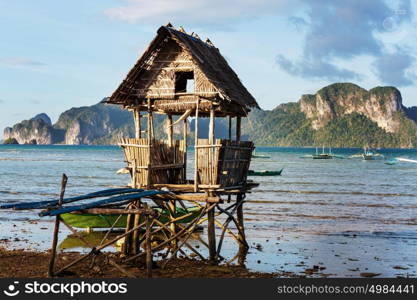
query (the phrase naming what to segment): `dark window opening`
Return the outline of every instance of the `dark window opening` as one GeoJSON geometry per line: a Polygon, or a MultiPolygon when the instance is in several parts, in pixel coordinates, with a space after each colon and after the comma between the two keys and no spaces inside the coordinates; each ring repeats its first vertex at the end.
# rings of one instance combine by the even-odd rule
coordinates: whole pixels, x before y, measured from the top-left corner
{"type": "Polygon", "coordinates": [[[188,71],[186,72],[176,72],[175,75],[175,93],[194,93],[194,75],[193,71],[188,71]]]}

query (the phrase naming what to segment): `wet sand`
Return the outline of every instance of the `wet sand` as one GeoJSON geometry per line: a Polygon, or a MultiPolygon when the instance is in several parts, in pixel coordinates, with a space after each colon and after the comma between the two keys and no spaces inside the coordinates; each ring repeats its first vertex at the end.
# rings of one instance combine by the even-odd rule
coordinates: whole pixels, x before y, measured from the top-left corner
{"type": "MultiPolygon", "coordinates": [[[[313,234],[305,235],[301,229],[296,234],[293,230],[272,233],[264,228],[267,224],[258,223],[254,226],[249,219],[247,223],[252,225],[248,230],[250,247],[244,262],[244,266],[237,266],[237,261],[226,267],[222,261],[219,268],[215,268],[197,260],[178,260],[172,266],[173,270],[166,271],[156,270],[155,276],[162,277],[307,277],[415,277],[417,264],[414,250],[417,245],[417,240],[408,237],[398,238],[397,233],[393,236],[369,233],[368,236],[358,232],[347,231],[342,234],[330,234],[317,231],[313,234]],[[393,239],[390,248],[386,248],[386,239],[393,239]],[[186,272],[181,268],[192,268],[186,272]]],[[[47,253],[51,244],[53,221],[22,220],[17,222],[0,222],[3,229],[0,238],[0,276],[5,277],[15,276],[29,277],[46,276],[47,260],[47,253]]],[[[60,257],[76,257],[88,251],[78,239],[74,238],[68,230],[61,228],[60,233],[59,249],[60,257]]],[[[75,277],[120,276],[109,269],[105,268],[102,274],[83,268],[76,268],[74,272],[66,275],[75,277]]],[[[235,255],[236,249],[234,243],[226,239],[222,254],[229,259],[235,255]]],[[[105,233],[97,231],[88,234],[81,231],[86,239],[91,243],[98,243],[105,233]]],[[[131,271],[137,276],[144,276],[143,269],[131,271]]],[[[190,240],[192,246],[199,247],[199,242],[190,240]]],[[[117,253],[115,248],[109,247],[106,251],[117,253]]],[[[206,233],[205,227],[200,234],[204,237],[206,233]]],[[[198,250],[205,254],[205,250],[201,246],[198,250]]]]}
{"type": "MultiPolygon", "coordinates": [[[[169,262],[163,271],[160,267],[164,261],[159,261],[154,264],[154,268],[152,273],[152,277],[161,278],[197,278],[201,277],[208,278],[272,278],[283,275],[274,273],[249,272],[246,268],[237,266],[213,265],[203,261],[187,259],[177,259],[169,262]]],[[[49,253],[43,252],[32,252],[21,250],[8,250],[0,249],[0,277],[40,278],[47,277],[47,273],[49,257],[49,253]]],[[[89,278],[104,278],[127,277],[126,275],[115,268],[105,263],[103,255],[98,256],[93,267],[89,268],[89,261],[78,264],[61,274],[60,277],[89,278]]],[[[129,265],[120,263],[118,255],[110,253],[111,258],[122,266],[127,271],[135,277],[146,277],[146,271],[143,262],[135,262],[129,265]]],[[[81,253],[69,252],[58,256],[56,267],[59,268],[81,256],[81,253]]]]}

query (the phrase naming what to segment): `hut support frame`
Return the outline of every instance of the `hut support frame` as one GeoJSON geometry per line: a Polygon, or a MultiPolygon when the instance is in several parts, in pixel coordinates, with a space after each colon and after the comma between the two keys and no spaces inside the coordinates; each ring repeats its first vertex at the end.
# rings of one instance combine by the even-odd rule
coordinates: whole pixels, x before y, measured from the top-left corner
{"type": "MultiPolygon", "coordinates": [[[[243,213],[244,194],[236,193],[236,202],[226,207],[222,207],[223,202],[218,200],[214,196],[207,193],[205,197],[195,200],[187,199],[201,208],[198,214],[192,221],[186,224],[176,223],[189,216],[171,217],[164,223],[159,220],[159,213],[141,198],[133,199],[123,208],[116,207],[102,208],[98,207],[80,210],[79,213],[84,213],[101,215],[112,214],[119,214],[119,216],[105,234],[99,245],[93,245],[89,242],[74,228],[57,215],[50,261],[48,272],[49,277],[57,276],[74,266],[90,259],[89,267],[98,266],[100,256],[106,264],[110,265],[127,277],[135,277],[124,265],[136,264],[140,258],[145,257],[146,275],[152,277],[153,257],[155,253],[162,251],[168,247],[169,252],[164,255],[165,259],[161,267],[165,268],[170,261],[176,258],[178,253],[186,257],[190,253],[204,260],[206,256],[189,243],[190,238],[196,239],[208,249],[208,260],[214,263],[222,259],[221,252],[222,245],[226,234],[233,238],[239,246],[238,254],[228,264],[240,256],[239,262],[243,262],[248,248],[243,229],[242,217],[243,213]],[[59,223],[67,227],[74,236],[91,249],[88,253],[55,270],[56,251],[59,234],[59,223]],[[116,244],[119,240],[124,240],[123,247],[124,258],[118,261],[110,257],[101,250],[116,244]],[[126,215],[130,217],[124,232],[112,238],[109,237],[122,215],[126,215]],[[207,242],[195,231],[196,227],[207,222],[208,231],[207,242]],[[154,246],[152,242],[157,235],[160,241],[154,246]],[[219,240],[216,245],[216,227],[218,228],[219,240]],[[230,228],[230,224],[234,224],[236,233],[230,228]],[[220,216],[226,217],[222,224],[220,216]],[[184,247],[188,249],[189,253],[185,251],[184,247]],[[176,242],[174,247],[172,241],[176,242]],[[242,214],[238,215],[241,209],[242,214]],[[201,205],[201,201],[206,204],[201,205]]],[[[159,207],[168,209],[177,203],[182,202],[181,195],[165,194],[148,199],[159,207]]],[[[63,199],[67,178],[63,175],[60,199],[63,199]]]]}

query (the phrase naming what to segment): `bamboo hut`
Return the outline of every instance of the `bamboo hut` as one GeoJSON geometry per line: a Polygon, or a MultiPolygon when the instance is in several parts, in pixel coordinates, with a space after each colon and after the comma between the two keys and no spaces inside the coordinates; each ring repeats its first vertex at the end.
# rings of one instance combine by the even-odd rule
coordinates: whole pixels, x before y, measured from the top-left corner
{"type": "MultiPolygon", "coordinates": [[[[188,34],[181,28],[176,30],[170,23],[159,28],[155,37],[119,86],[109,98],[106,103],[119,105],[133,112],[135,128],[135,138],[122,138],[119,144],[123,149],[133,188],[159,189],[164,188],[176,194],[179,199],[215,203],[218,210],[222,210],[218,204],[223,202],[225,196],[230,203],[232,196],[236,196],[235,212],[239,229],[239,239],[244,242],[242,205],[245,193],[257,184],[246,181],[254,145],[252,141],[241,141],[241,118],[246,116],[251,109],[259,107],[256,101],[243,85],[220,52],[209,39],[203,41],[196,33],[188,34]],[[188,118],[194,118],[194,167],[193,178],[186,178],[188,118]],[[166,116],[167,139],[157,139],[155,135],[154,121],[155,114],[161,114],[166,116]],[[229,128],[227,139],[215,139],[215,118],[228,118],[229,128]],[[199,118],[209,118],[208,140],[199,138],[199,118]],[[174,125],[182,124],[182,136],[178,139],[174,138],[174,125]]],[[[214,259],[216,255],[215,226],[215,206],[207,211],[210,258],[214,259]]],[[[174,212],[176,203],[172,205],[174,212]]]]}
{"type": "Polygon", "coordinates": [[[195,34],[188,34],[168,24],[159,28],[157,35],[107,102],[111,104],[121,105],[133,112],[135,127],[135,138],[122,138],[119,144],[123,149],[128,171],[131,176],[131,186],[109,189],[72,197],[64,197],[68,177],[63,173],[59,199],[44,201],[0,204],[0,209],[42,209],[40,216],[56,216],[48,272],[49,276],[57,276],[76,265],[91,259],[90,266],[111,265],[125,276],[135,276],[124,267],[146,257],[147,277],[152,276],[153,256],[168,248],[162,268],[179,253],[186,256],[185,246],[197,257],[206,258],[188,241],[192,236],[208,249],[209,259],[215,263],[221,256],[222,244],[226,234],[236,240],[239,246],[238,259],[246,253],[248,248],[244,233],[243,208],[245,194],[258,184],[246,180],[254,146],[252,141],[241,141],[241,118],[258,105],[215,46],[209,40],[203,41],[195,34]],[[85,254],[56,268],[57,251],[60,224],[64,225],[91,250],[85,254]],[[81,226],[70,222],[78,216],[105,219],[108,224],[106,233],[99,245],[92,244],[75,229],[81,226]],[[188,120],[194,116],[194,167],[193,178],[186,178],[188,120]],[[166,115],[167,139],[157,139],[154,130],[154,114],[166,115]],[[229,119],[228,139],[215,139],[215,117],[229,119]],[[102,250],[121,241],[123,251],[117,261],[102,250]],[[209,118],[208,139],[200,139],[198,122],[200,118],[209,118]],[[197,226],[207,222],[207,241],[194,232],[197,226]],[[182,136],[176,140],[173,131],[174,124],[182,124],[182,136]],[[114,238],[109,236],[119,225],[126,230],[114,238]],[[185,205],[185,201],[193,202],[193,207],[185,205]],[[235,123],[235,134],[232,134],[232,123],[235,123]],[[87,199],[91,201],[72,204],[87,199]],[[220,229],[216,237],[216,227],[220,229]]]}

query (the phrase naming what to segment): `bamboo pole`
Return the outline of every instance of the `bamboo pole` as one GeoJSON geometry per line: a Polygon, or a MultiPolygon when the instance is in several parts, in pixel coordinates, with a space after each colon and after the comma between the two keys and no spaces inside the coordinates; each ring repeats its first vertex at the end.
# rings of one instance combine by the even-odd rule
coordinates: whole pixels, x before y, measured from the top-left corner
{"type": "MultiPolygon", "coordinates": [[[[48,277],[50,277],[54,276],[54,269],[56,253],[56,249],[58,240],[59,229],[60,219],[60,215],[57,215],[55,219],[55,223],[53,237],[50,260],[48,268],[48,277]]],[[[64,173],[62,176],[61,185],[60,198],[59,196],[58,206],[61,206],[63,201],[64,196],[67,182],[68,181],[68,177],[64,173]]]]}
{"type": "Polygon", "coordinates": [[[194,164],[195,169],[194,170],[194,192],[197,192],[198,190],[198,146],[198,124],[199,106],[199,102],[200,100],[198,96],[197,97],[196,103],[195,122],[195,160],[194,164]]]}
{"type": "Polygon", "coordinates": [[[135,129],[135,138],[137,139],[141,138],[141,126],[140,113],[139,109],[134,109],[133,112],[134,121],[135,129]]]}
{"type": "Polygon", "coordinates": [[[239,142],[241,138],[241,117],[237,117],[236,122],[236,141],[238,141],[239,142]]]}
{"type": "Polygon", "coordinates": [[[167,134],[168,138],[168,143],[171,148],[173,145],[173,121],[172,116],[173,115],[169,114],[167,116],[167,124],[168,130],[167,134]]]}

